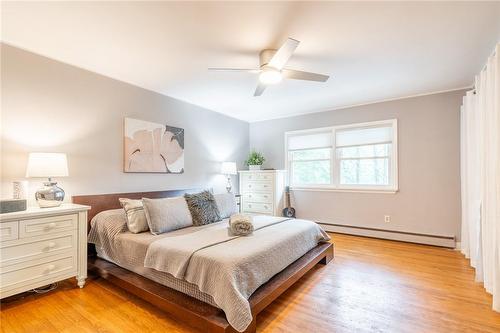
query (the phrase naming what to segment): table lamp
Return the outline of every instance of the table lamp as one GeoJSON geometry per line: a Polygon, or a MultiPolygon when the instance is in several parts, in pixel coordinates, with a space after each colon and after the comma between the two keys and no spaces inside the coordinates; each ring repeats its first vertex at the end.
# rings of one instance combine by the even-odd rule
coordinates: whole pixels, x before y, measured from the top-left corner
{"type": "Polygon", "coordinates": [[[63,189],[57,186],[57,182],[53,181],[51,177],[63,177],[68,176],[67,158],[65,153],[30,153],[26,173],[26,177],[34,178],[39,177],[48,178],[48,182],[44,182],[44,186],[38,189],[35,195],[38,205],[43,208],[60,206],[64,199],[65,193],[63,189]]]}
{"type": "Polygon", "coordinates": [[[231,175],[236,175],[237,173],[236,163],[234,162],[223,162],[221,168],[221,174],[222,174],[226,175],[227,179],[227,183],[226,188],[227,192],[230,193],[232,189],[231,179],[231,175]]]}

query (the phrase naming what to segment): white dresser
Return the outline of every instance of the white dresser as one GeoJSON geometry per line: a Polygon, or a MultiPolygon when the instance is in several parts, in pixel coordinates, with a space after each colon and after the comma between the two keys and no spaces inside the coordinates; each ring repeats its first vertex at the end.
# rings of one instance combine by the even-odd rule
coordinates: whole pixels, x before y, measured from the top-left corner
{"type": "Polygon", "coordinates": [[[257,171],[239,171],[240,175],[241,213],[257,213],[269,215],[281,216],[284,205],[284,196],[285,180],[286,170],[259,170],[257,171]]]}
{"type": "Polygon", "coordinates": [[[6,297],[72,277],[76,277],[80,288],[84,286],[87,275],[87,211],[90,207],[81,205],[69,204],[64,204],[59,207],[49,208],[28,207],[27,211],[0,214],[0,298],[6,297]]]}

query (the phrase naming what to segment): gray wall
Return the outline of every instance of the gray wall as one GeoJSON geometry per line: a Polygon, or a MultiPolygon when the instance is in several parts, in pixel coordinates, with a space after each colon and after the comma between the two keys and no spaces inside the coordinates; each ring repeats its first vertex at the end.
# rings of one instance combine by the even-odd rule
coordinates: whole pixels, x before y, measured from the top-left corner
{"type": "MultiPolygon", "coordinates": [[[[216,192],[225,191],[225,178],[219,174],[220,161],[236,161],[241,168],[248,151],[249,125],[244,122],[153,92],[2,44],[1,57],[2,109],[1,164],[2,198],[12,197],[12,180],[24,180],[28,152],[63,152],[68,153],[69,177],[58,179],[67,194],[67,200],[73,194],[90,194],[132,191],[175,189],[198,187],[213,187],[216,192]],[[180,175],[170,174],[128,174],[123,172],[123,117],[130,117],[185,128],[185,173],[180,175]]],[[[42,179],[30,179],[30,196],[41,183],[42,179]]]]}
{"type": "MultiPolygon", "coordinates": [[[[382,194],[294,191],[291,198],[299,216],[325,222],[439,235],[459,235],[460,216],[459,157],[459,109],[464,92],[460,91],[399,100],[333,111],[248,124],[178,100],[2,44],[1,75],[2,110],[1,163],[1,197],[11,197],[12,181],[24,179],[28,153],[36,151],[68,153],[70,177],[58,179],[68,195],[151,190],[199,187],[212,187],[219,192],[224,190],[225,180],[219,173],[219,161],[236,160],[240,169],[250,146],[262,151],[267,158],[266,167],[284,168],[284,131],[393,118],[399,119],[399,179],[400,191],[396,194],[382,194]],[[185,173],[181,175],[157,174],[123,174],[123,117],[128,117],[164,123],[185,128],[185,173]],[[383,222],[384,215],[391,215],[392,221],[388,224],[383,222]]],[[[41,179],[30,179],[31,195],[41,183],[41,179]]]]}
{"type": "Polygon", "coordinates": [[[379,103],[368,105],[281,119],[250,123],[250,146],[265,153],[267,167],[284,168],[284,132],[294,130],[397,118],[399,131],[399,193],[390,194],[301,191],[292,191],[292,202],[296,209],[299,217],[308,218],[323,222],[339,224],[445,236],[460,235],[460,216],[459,111],[464,91],[451,92],[379,103]],[[384,223],[384,215],[390,215],[392,222],[384,223]]]}

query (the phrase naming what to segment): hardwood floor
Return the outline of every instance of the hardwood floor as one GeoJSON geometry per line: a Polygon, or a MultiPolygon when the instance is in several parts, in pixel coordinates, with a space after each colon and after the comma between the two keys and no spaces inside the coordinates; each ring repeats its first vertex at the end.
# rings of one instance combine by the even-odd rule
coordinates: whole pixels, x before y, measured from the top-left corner
{"type": "MultiPolygon", "coordinates": [[[[474,283],[474,272],[463,257],[456,251],[434,247],[336,234],[332,234],[335,245],[335,258],[328,266],[318,265],[257,317],[257,331],[262,333],[279,332],[399,332],[500,332],[500,314],[491,311],[491,298],[478,283],[474,283]]],[[[153,306],[100,279],[90,279],[84,289],[77,289],[74,281],[64,281],[57,290],[44,295],[28,295],[21,299],[14,297],[2,301],[0,315],[2,332],[51,332],[195,332],[188,326],[178,322],[153,306]]]]}

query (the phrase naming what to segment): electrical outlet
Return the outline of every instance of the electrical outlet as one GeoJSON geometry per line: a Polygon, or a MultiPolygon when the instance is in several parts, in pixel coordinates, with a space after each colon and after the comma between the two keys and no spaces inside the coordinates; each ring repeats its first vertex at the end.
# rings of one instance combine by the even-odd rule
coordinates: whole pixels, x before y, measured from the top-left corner
{"type": "Polygon", "coordinates": [[[390,223],[391,221],[391,216],[389,215],[385,215],[384,218],[384,222],[386,223],[390,223]]]}

